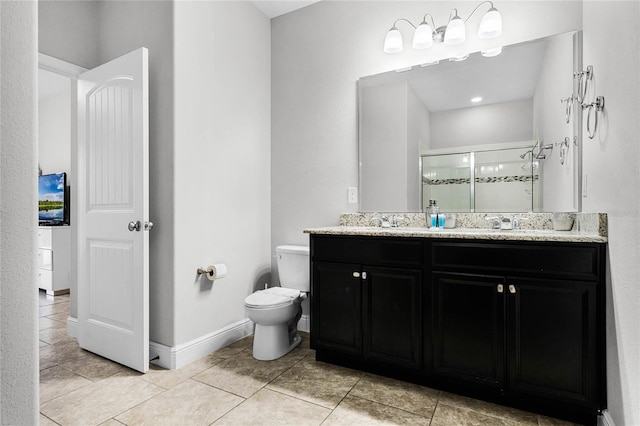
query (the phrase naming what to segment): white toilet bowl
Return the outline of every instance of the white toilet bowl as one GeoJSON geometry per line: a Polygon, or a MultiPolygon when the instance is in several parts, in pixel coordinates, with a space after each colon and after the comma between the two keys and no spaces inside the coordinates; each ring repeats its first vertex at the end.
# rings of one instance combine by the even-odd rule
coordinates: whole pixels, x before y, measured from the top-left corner
{"type": "Polygon", "coordinates": [[[302,339],[297,335],[297,324],[300,318],[302,309],[300,304],[306,295],[300,291],[278,287],[274,287],[258,291],[248,296],[245,300],[245,311],[249,319],[255,323],[253,350],[253,357],[259,360],[272,360],[281,357],[299,345],[302,339]]]}
{"type": "Polygon", "coordinates": [[[301,340],[297,333],[297,324],[302,314],[301,301],[305,299],[310,288],[309,271],[309,247],[305,246],[286,245],[276,247],[278,269],[281,287],[274,287],[257,291],[245,298],[245,311],[248,318],[255,323],[253,357],[259,360],[272,360],[281,357],[299,345],[301,340]]]}

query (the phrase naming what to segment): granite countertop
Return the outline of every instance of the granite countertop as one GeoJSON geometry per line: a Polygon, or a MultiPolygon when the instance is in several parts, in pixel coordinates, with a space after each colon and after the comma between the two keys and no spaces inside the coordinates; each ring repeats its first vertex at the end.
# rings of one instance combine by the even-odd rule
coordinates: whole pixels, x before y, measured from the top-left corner
{"type": "Polygon", "coordinates": [[[480,240],[544,241],[587,243],[608,243],[607,215],[603,213],[576,213],[574,225],[571,231],[563,231],[553,230],[551,214],[541,213],[513,214],[520,219],[522,229],[504,230],[487,228],[488,222],[486,218],[492,214],[471,213],[465,214],[457,214],[456,227],[448,229],[436,230],[426,227],[425,215],[420,213],[343,213],[340,218],[340,226],[309,228],[303,231],[309,234],[397,237],[438,238],[446,238],[480,240]],[[381,215],[392,215],[401,217],[400,226],[384,228],[376,226],[381,215]]]}
{"type": "Polygon", "coordinates": [[[442,238],[452,238],[482,240],[544,241],[571,242],[606,243],[608,239],[595,233],[588,233],[573,231],[536,230],[501,230],[470,228],[457,228],[438,230],[422,227],[400,227],[392,228],[349,226],[334,226],[330,227],[311,228],[303,230],[305,233],[314,234],[337,235],[372,236],[397,237],[442,238]]]}

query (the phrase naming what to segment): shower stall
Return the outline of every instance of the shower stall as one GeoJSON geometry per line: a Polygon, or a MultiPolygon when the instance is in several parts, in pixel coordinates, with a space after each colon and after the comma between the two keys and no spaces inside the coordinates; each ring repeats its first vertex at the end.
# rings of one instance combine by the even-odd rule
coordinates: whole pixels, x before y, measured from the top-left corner
{"type": "Polygon", "coordinates": [[[422,180],[421,203],[423,211],[427,210],[430,199],[435,199],[441,210],[447,212],[535,212],[540,210],[540,182],[542,162],[533,155],[534,146],[527,145],[520,147],[498,148],[494,149],[457,152],[443,152],[439,150],[421,156],[422,180]]]}

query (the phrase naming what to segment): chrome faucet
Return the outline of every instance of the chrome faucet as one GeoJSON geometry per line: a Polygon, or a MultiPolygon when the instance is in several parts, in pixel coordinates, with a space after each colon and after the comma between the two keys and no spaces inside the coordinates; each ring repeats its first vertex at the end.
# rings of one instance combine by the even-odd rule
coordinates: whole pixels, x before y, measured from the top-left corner
{"type": "Polygon", "coordinates": [[[492,222],[492,229],[510,230],[519,228],[519,223],[518,218],[514,217],[504,216],[488,216],[490,217],[485,217],[485,219],[492,222]]]}
{"type": "Polygon", "coordinates": [[[379,220],[380,220],[380,227],[384,228],[393,227],[398,227],[400,222],[404,220],[404,216],[393,215],[389,215],[391,216],[381,216],[379,220]]]}

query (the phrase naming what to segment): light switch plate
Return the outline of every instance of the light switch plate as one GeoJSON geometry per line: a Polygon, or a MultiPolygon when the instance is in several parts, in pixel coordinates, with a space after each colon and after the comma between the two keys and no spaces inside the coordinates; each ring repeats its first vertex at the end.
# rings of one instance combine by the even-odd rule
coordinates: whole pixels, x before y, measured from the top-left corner
{"type": "Polygon", "coordinates": [[[356,187],[348,187],[348,203],[352,204],[358,202],[358,188],[356,187]]]}

